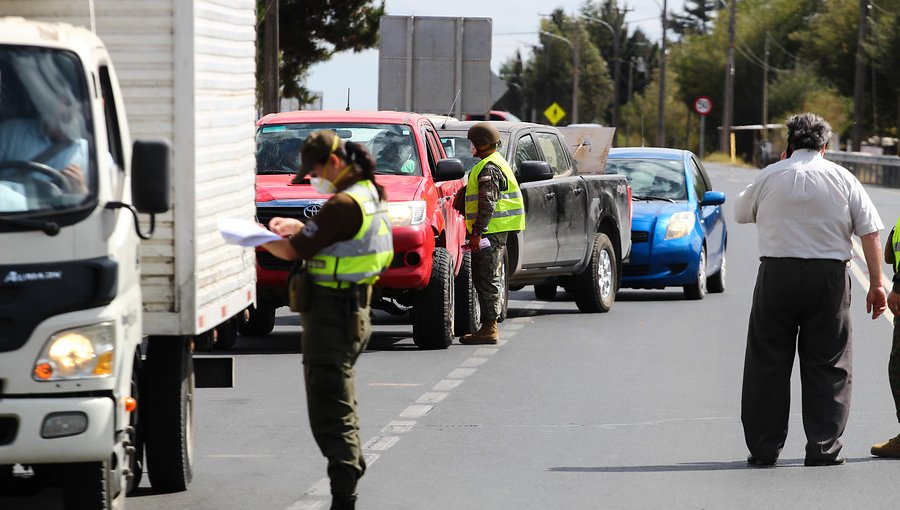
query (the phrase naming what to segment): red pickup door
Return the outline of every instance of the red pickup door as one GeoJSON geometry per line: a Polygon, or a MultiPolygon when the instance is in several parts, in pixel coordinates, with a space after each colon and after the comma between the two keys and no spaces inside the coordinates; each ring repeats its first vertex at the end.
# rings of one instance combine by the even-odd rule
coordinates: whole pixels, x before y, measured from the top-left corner
{"type": "MultiPolygon", "coordinates": [[[[315,130],[332,129],[343,139],[364,144],[376,160],[376,181],[386,189],[393,226],[394,259],[375,287],[374,307],[396,314],[412,313],[414,344],[425,349],[447,348],[455,336],[476,330],[479,326],[479,310],[471,278],[471,258],[460,250],[465,241],[465,220],[452,206],[452,197],[463,184],[464,168],[459,160],[447,158],[434,127],[426,117],[414,113],[345,111],[299,111],[266,115],[257,122],[257,161],[256,200],[258,220],[265,225],[274,216],[293,217],[305,221],[314,216],[328,198],[315,192],[307,181],[291,184],[298,167],[300,146],[308,134],[315,130]]],[[[241,328],[241,334],[256,336],[268,335],[274,326],[275,309],[287,305],[286,277],[292,264],[257,250],[257,305],[241,328]]]]}

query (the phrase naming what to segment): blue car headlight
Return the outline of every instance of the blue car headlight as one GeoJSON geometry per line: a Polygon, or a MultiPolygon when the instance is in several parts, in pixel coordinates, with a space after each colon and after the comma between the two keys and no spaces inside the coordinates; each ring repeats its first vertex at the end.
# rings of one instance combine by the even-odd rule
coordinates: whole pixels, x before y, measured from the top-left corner
{"type": "Polygon", "coordinates": [[[688,211],[686,212],[680,212],[673,214],[670,218],[665,237],[665,240],[676,239],[686,236],[693,230],[696,219],[693,212],[688,211]]]}

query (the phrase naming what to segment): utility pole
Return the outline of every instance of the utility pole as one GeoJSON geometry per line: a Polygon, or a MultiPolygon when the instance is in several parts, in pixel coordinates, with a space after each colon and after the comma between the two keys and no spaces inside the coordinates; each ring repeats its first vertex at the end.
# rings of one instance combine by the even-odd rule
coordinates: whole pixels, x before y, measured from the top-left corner
{"type": "Polygon", "coordinates": [[[768,118],[767,114],[768,104],[767,88],[768,82],[768,64],[770,51],[769,48],[769,35],[767,31],[766,35],[764,47],[763,87],[762,96],[762,140],[767,140],[768,138],[767,128],[768,118]]]}
{"type": "Polygon", "coordinates": [[[263,78],[263,114],[279,112],[279,49],[279,0],[267,0],[267,5],[264,17],[263,78]]]}
{"type": "Polygon", "coordinates": [[[735,69],[734,68],[734,50],[735,30],[736,4],[737,0],[731,0],[728,29],[729,43],[727,56],[723,113],[723,119],[720,137],[720,150],[727,154],[731,154],[731,138],[733,106],[734,80],[735,69]]]}
{"type": "Polygon", "coordinates": [[[657,141],[657,146],[661,147],[665,146],[665,109],[666,53],[667,10],[667,1],[663,0],[661,19],[662,29],[660,60],[659,95],[658,104],[657,141]]]}
{"type": "Polygon", "coordinates": [[[862,134],[863,110],[863,93],[865,77],[865,68],[866,64],[865,60],[864,43],[866,38],[867,28],[867,18],[868,0],[859,0],[859,26],[858,30],[855,68],[854,87],[854,110],[852,136],[852,148],[856,151],[860,150],[862,134]]]}
{"type": "Polygon", "coordinates": [[[578,123],[578,111],[580,71],[580,26],[578,18],[575,18],[574,24],[575,30],[571,43],[573,52],[573,78],[572,101],[572,123],[578,123]]]}

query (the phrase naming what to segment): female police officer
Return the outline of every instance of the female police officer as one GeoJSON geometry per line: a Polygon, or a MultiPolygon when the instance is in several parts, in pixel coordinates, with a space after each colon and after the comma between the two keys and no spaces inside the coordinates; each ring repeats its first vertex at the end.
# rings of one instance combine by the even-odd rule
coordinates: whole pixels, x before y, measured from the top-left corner
{"type": "Polygon", "coordinates": [[[384,190],[373,181],[375,163],[364,146],[342,141],[333,130],[321,130],[308,135],[301,149],[301,168],[296,180],[309,173],[312,186],[322,194],[335,193],[316,216],[305,224],[296,219],[276,217],[270,221],[269,228],[287,239],[266,243],[263,247],[279,258],[305,261],[305,270],[291,279],[292,307],[301,313],[303,362],[309,417],[314,438],[327,459],[332,495],[332,509],[353,509],[356,501],[356,484],[366,469],[358,434],[353,367],[370,334],[370,312],[371,286],[389,265],[393,255],[390,219],[386,211],[384,190]]]}

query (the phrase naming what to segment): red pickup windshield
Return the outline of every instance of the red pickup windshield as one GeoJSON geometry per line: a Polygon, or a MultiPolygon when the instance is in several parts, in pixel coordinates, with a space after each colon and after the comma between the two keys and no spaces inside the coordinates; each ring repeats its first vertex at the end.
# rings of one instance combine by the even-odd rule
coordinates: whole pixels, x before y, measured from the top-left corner
{"type": "Polygon", "coordinates": [[[298,124],[264,125],[258,128],[256,138],[257,174],[282,173],[296,173],[300,163],[300,152],[304,140],[313,130],[332,129],[345,141],[360,143],[366,147],[376,160],[376,174],[413,175],[422,176],[422,169],[411,126],[390,124],[318,124],[298,124]]]}

